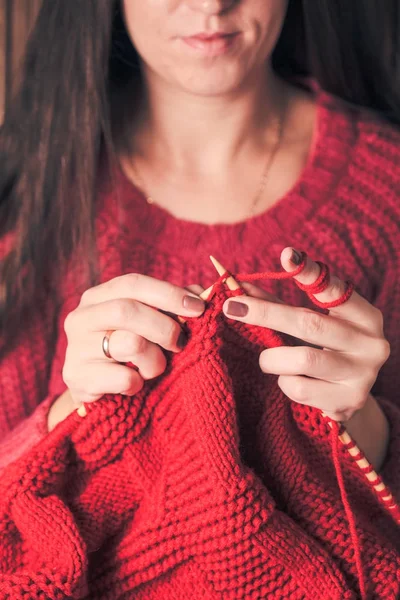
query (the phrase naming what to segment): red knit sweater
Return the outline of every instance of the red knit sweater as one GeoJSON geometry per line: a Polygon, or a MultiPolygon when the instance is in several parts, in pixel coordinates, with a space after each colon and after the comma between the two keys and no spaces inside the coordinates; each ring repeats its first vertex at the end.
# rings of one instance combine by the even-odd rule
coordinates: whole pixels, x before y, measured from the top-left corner
{"type": "MultiPolygon", "coordinates": [[[[61,376],[66,341],[61,327],[66,314],[77,305],[81,292],[72,274],[65,287],[65,302],[60,316],[48,307],[35,313],[21,343],[0,363],[0,463],[3,469],[0,486],[0,590],[5,598],[230,598],[358,598],[360,585],[349,528],[332,461],[329,429],[319,413],[285,400],[273,377],[259,373],[256,354],[273,343],[269,335],[226,323],[221,317],[222,290],[201,319],[191,322],[192,338],[184,352],[170,360],[167,373],[132,400],[120,397],[104,399],[93,406],[83,421],[75,413],[46,436],[46,415],[51,402],[65,389],[61,376]]],[[[183,285],[198,282],[206,287],[216,279],[208,254],[223,258],[233,271],[250,272],[277,268],[281,249],[290,244],[329,264],[339,277],[355,281],[357,291],[382,310],[392,353],[372,390],[391,422],[391,444],[381,475],[400,501],[400,372],[399,190],[400,133],[343,108],[324,93],[318,97],[318,127],[312,157],[294,188],[268,211],[241,224],[208,226],[177,220],[155,205],[150,206],[121,174],[114,187],[102,180],[99,193],[98,239],[103,281],[133,270],[183,285]]],[[[373,598],[397,598],[400,594],[400,537],[398,527],[379,502],[362,474],[341,448],[345,481],[355,518],[368,594],[373,598]]],[[[313,306],[292,282],[268,281],[263,285],[289,304],[313,306]]]]}

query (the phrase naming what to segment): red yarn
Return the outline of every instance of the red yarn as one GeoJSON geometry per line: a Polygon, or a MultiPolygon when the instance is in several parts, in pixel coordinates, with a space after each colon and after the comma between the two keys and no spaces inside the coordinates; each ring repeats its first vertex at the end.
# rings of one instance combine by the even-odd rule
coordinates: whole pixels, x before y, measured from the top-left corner
{"type": "MultiPolygon", "coordinates": [[[[295,282],[299,288],[307,293],[308,297],[312,300],[314,304],[322,308],[328,309],[339,306],[348,300],[351,296],[354,290],[354,284],[350,281],[345,281],[346,288],[342,296],[336,300],[329,302],[321,302],[314,297],[315,294],[321,293],[327,289],[330,283],[330,270],[327,264],[320,261],[316,261],[320,268],[320,273],[316,281],[310,284],[304,284],[298,281],[295,282]]],[[[302,259],[300,265],[294,270],[290,272],[276,272],[272,271],[257,273],[251,275],[239,274],[235,277],[239,281],[245,281],[249,282],[266,279],[288,279],[296,276],[304,270],[306,263],[307,254],[303,251],[301,254],[302,259]]]]}
{"type": "Polygon", "coordinates": [[[336,300],[329,302],[319,302],[313,295],[321,293],[327,289],[330,283],[330,270],[328,266],[320,261],[316,261],[320,268],[320,275],[314,283],[310,284],[303,284],[297,281],[298,287],[307,293],[308,296],[312,299],[313,303],[322,308],[330,309],[339,306],[348,300],[354,291],[354,284],[350,281],[345,281],[346,288],[341,297],[336,300]]]}
{"type": "Polygon", "coordinates": [[[109,395],[88,407],[86,419],[72,414],[24,456],[4,470],[0,482],[0,589],[3,598],[80,599],[207,599],[357,599],[367,588],[373,598],[394,599],[400,592],[400,542],[388,509],[378,503],[371,486],[345,451],[342,466],[329,441],[337,438],[319,411],[287,400],[278,386],[276,376],[263,375],[256,361],[261,350],[286,343],[277,332],[225,319],[221,305],[229,295],[220,281],[203,317],[187,321],[189,342],[182,353],[171,355],[166,373],[150,382],[133,398],[109,395]],[[357,512],[358,543],[344,483],[345,477],[357,512]],[[340,488],[335,481],[335,468],[340,488]]]}
{"type": "MultiPolygon", "coordinates": [[[[367,596],[365,579],[361,556],[361,552],[354,514],[349,501],[344,482],[339,455],[339,437],[344,426],[339,426],[337,422],[329,419],[332,430],[332,455],[342,500],[349,525],[354,552],[362,600],[366,600],[367,596]]],[[[330,284],[330,270],[327,264],[316,260],[320,270],[318,278],[312,283],[306,284],[296,281],[297,286],[308,294],[314,303],[320,307],[328,309],[342,305],[350,298],[355,288],[354,284],[350,281],[346,281],[346,288],[344,293],[337,299],[328,303],[319,301],[313,296],[326,290],[330,284]]],[[[301,261],[297,269],[289,273],[272,271],[248,275],[240,274],[235,277],[239,281],[254,281],[266,279],[282,279],[296,276],[302,272],[306,266],[307,254],[304,250],[301,254],[301,261]]],[[[389,505],[392,501],[383,499],[390,493],[386,487],[380,491],[375,491],[383,502],[389,505]]],[[[216,286],[226,280],[230,275],[227,271],[218,279],[216,286]]],[[[352,455],[354,461],[365,459],[365,455],[360,451],[356,455],[352,455]]],[[[364,474],[374,472],[372,465],[360,468],[364,474]]],[[[370,481],[371,485],[375,486],[383,481],[378,475],[374,480],[370,481]]],[[[352,449],[357,446],[353,440],[345,446],[346,450],[352,449]]],[[[398,514],[392,513],[395,519],[398,514]]],[[[237,290],[239,294],[244,292],[237,290]]]]}
{"type": "Polygon", "coordinates": [[[361,596],[362,600],[366,600],[367,596],[366,585],[361,555],[361,550],[354,516],[347,494],[342,471],[339,454],[339,441],[340,429],[338,425],[335,421],[331,421],[332,429],[332,434],[331,438],[332,442],[332,453],[335,470],[341,494],[343,504],[349,525],[351,537],[355,555],[355,559],[358,575],[361,596]]]}

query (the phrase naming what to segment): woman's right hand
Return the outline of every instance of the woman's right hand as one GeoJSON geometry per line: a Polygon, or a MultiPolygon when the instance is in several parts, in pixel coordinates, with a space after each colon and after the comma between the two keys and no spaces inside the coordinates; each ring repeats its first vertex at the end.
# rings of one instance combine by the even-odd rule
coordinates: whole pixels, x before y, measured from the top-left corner
{"type": "Polygon", "coordinates": [[[69,389],[54,404],[49,413],[49,431],[83,402],[94,402],[107,393],[133,395],[140,391],[145,380],[152,379],[163,373],[167,364],[163,350],[178,352],[183,348],[186,342],[184,331],[176,320],[164,312],[185,317],[201,316],[206,305],[196,294],[178,286],[140,274],[126,274],[87,290],[83,295],[77,308],[67,315],[64,326],[68,342],[62,377],[69,389]],[[108,331],[112,332],[109,339],[109,352],[114,360],[105,357],[102,348],[103,339],[108,331]],[[121,364],[132,362],[138,369],[121,364]]]}

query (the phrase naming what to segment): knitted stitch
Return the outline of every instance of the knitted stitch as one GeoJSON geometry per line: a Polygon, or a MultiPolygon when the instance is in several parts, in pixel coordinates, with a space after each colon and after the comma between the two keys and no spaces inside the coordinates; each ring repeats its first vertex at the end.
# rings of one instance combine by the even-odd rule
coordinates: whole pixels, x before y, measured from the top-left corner
{"type": "MultiPolygon", "coordinates": [[[[112,185],[106,172],[102,170],[99,185],[97,216],[97,231],[101,280],[105,281],[126,273],[142,273],[183,286],[189,283],[200,283],[206,287],[214,281],[214,271],[208,259],[209,254],[228,258],[232,271],[249,273],[278,267],[277,259],[284,246],[293,245],[332,265],[334,273],[344,279],[353,279],[359,293],[383,311],[386,335],[391,345],[391,356],[382,369],[373,392],[380,400],[394,425],[393,440],[398,439],[396,423],[400,415],[398,398],[400,349],[400,247],[398,243],[400,231],[400,135],[396,129],[375,121],[369,116],[345,106],[328,94],[323,92],[316,95],[317,119],[314,150],[299,180],[287,194],[262,214],[241,223],[208,225],[176,219],[155,204],[150,205],[122,173],[118,173],[112,185]]],[[[20,335],[16,347],[0,360],[0,466],[8,463],[46,434],[48,410],[55,398],[66,389],[61,375],[66,345],[63,323],[68,312],[76,307],[85,287],[72,272],[61,292],[63,303],[60,315],[52,304],[36,305],[20,335]]],[[[288,304],[296,306],[307,305],[307,299],[296,286],[284,285],[279,281],[271,281],[265,287],[288,304]]],[[[400,493],[400,481],[389,456],[387,474],[400,493]]],[[[7,250],[7,240],[0,240],[0,256],[7,250]]]]}
{"type": "MultiPolygon", "coordinates": [[[[248,563],[255,578],[270,568],[271,599],[285,597],[272,582],[283,573],[290,598],[358,598],[359,581],[348,526],[328,444],[334,439],[321,415],[292,403],[268,393],[268,407],[278,427],[267,416],[257,425],[262,406],[238,384],[239,376],[233,378],[240,457],[247,492],[237,499],[232,488],[232,501],[252,508],[237,514],[238,529],[226,526],[224,520],[205,518],[190,495],[202,489],[213,499],[222,495],[213,484],[212,456],[203,452],[205,434],[185,417],[201,410],[189,400],[198,389],[204,397],[202,365],[186,370],[180,385],[190,384],[185,405],[163,399],[149,404],[143,397],[107,399],[92,406],[84,423],[75,413],[47,437],[47,412],[53,400],[66,389],[61,376],[66,344],[62,321],[78,303],[83,289],[72,273],[63,290],[64,305],[58,319],[53,305],[38,306],[17,347],[0,362],[0,466],[11,465],[1,473],[0,554],[0,598],[71,597],[86,594],[85,574],[89,555],[90,579],[113,580],[106,563],[113,555],[122,566],[113,573],[119,579],[113,590],[103,588],[110,598],[166,599],[230,597],[216,591],[215,581],[243,584],[248,563]],[[250,499],[259,485],[263,511],[271,496],[277,507],[264,525],[269,531],[264,552],[275,556],[266,564],[250,536],[257,504],[250,499]],[[184,521],[188,529],[171,520],[160,537],[159,523],[178,511],[165,511],[174,501],[192,512],[184,521]],[[130,540],[137,532],[135,565],[129,567],[130,540]],[[212,555],[199,550],[199,530],[212,555]],[[167,549],[167,556],[161,564],[151,556],[167,549]],[[144,523],[148,523],[152,546],[146,547],[144,523]],[[212,562],[221,547],[228,559],[212,562]],[[66,527],[60,535],[60,515],[65,516],[66,527]],[[282,438],[281,420],[291,433],[282,438]],[[332,538],[344,543],[332,551],[332,538]],[[13,564],[19,588],[13,586],[13,564]],[[348,584],[356,591],[341,594],[348,584]],[[333,575],[329,580],[329,565],[334,562],[333,575]],[[10,465],[29,449],[29,454],[10,465]],[[237,545],[231,538],[237,530],[237,545]]],[[[269,210],[243,223],[208,225],[177,220],[155,205],[147,205],[143,197],[121,173],[111,187],[107,177],[100,180],[97,227],[102,282],[129,272],[143,273],[181,285],[197,282],[207,287],[215,278],[206,256],[229,257],[229,267],[246,273],[277,267],[276,260],[284,246],[293,245],[331,264],[336,275],[355,281],[359,293],[383,311],[385,334],[391,344],[391,357],[381,370],[373,390],[388,417],[391,428],[391,442],[381,475],[400,499],[399,457],[400,453],[399,366],[400,354],[400,204],[400,136],[397,130],[343,106],[327,93],[317,95],[318,120],[315,150],[297,184],[269,210]]],[[[372,598],[397,598],[398,588],[398,531],[345,449],[339,446],[340,463],[362,548],[361,557],[372,598]]],[[[271,280],[266,287],[289,305],[307,306],[307,299],[297,286],[271,280]]],[[[252,356],[251,381],[267,393],[266,380],[257,367],[259,346],[252,356]]],[[[174,363],[185,362],[186,349],[174,363]]],[[[256,589],[245,597],[260,597],[256,589]]]]}
{"type": "MultiPolygon", "coordinates": [[[[229,598],[351,599],[359,597],[357,565],[348,521],[332,463],[329,426],[318,410],[288,401],[277,385],[277,377],[261,373],[256,360],[262,348],[284,345],[283,337],[273,331],[226,320],[221,307],[228,294],[220,286],[202,317],[188,322],[189,342],[183,353],[172,355],[165,375],[147,383],[136,397],[109,396],[87,407],[88,415],[82,420],[75,412],[27,454],[4,470],[0,486],[0,588],[3,598],[174,598],[185,599],[192,583],[192,598],[229,598]]],[[[400,537],[387,510],[379,506],[374,494],[344,448],[336,448],[357,513],[356,526],[369,598],[396,598],[400,591],[400,537]]]]}
{"type": "MultiPolygon", "coordinates": [[[[391,512],[392,516],[400,526],[400,507],[396,502],[392,494],[383,481],[377,474],[371,464],[369,464],[364,454],[356,445],[347,433],[343,425],[339,425],[331,419],[329,419],[329,424],[350,454],[372,485],[379,499],[391,512]]],[[[329,287],[331,279],[329,266],[319,261],[315,261],[319,266],[319,275],[313,283],[304,284],[296,280],[295,281],[299,288],[305,291],[314,304],[322,308],[328,309],[339,306],[347,301],[351,296],[355,288],[354,283],[348,279],[345,283],[345,289],[340,298],[330,302],[322,302],[316,299],[313,295],[322,293],[329,287]]],[[[262,279],[286,279],[294,277],[303,271],[306,265],[307,257],[307,253],[303,251],[301,254],[301,264],[293,271],[289,272],[267,272],[250,275],[237,275],[236,279],[240,281],[256,281],[262,279]]],[[[221,275],[219,281],[225,282],[231,275],[227,272],[221,275]]],[[[234,292],[235,296],[244,294],[243,289],[239,289],[234,292]]],[[[337,456],[336,444],[334,444],[333,451],[337,456]]],[[[338,471],[338,478],[341,479],[341,475],[338,471]]]]}

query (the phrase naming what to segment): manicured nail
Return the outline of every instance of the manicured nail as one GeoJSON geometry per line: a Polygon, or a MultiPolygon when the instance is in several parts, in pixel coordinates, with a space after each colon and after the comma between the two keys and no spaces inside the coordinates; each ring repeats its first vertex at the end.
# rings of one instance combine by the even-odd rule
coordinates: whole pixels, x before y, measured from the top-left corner
{"type": "Polygon", "coordinates": [[[178,338],[177,342],[177,346],[181,349],[183,349],[186,345],[188,340],[186,335],[184,331],[182,330],[178,338]]]}
{"type": "Polygon", "coordinates": [[[188,296],[184,296],[183,301],[183,307],[188,310],[190,310],[194,312],[203,312],[205,305],[202,299],[186,295],[188,296]]]}
{"type": "Polygon", "coordinates": [[[298,250],[292,249],[291,262],[297,266],[301,264],[303,259],[302,256],[302,254],[297,251],[298,250]]]}
{"type": "Polygon", "coordinates": [[[249,310],[249,309],[248,305],[240,302],[234,301],[229,301],[226,311],[226,314],[232,316],[239,317],[243,317],[247,315],[249,310]]]}

